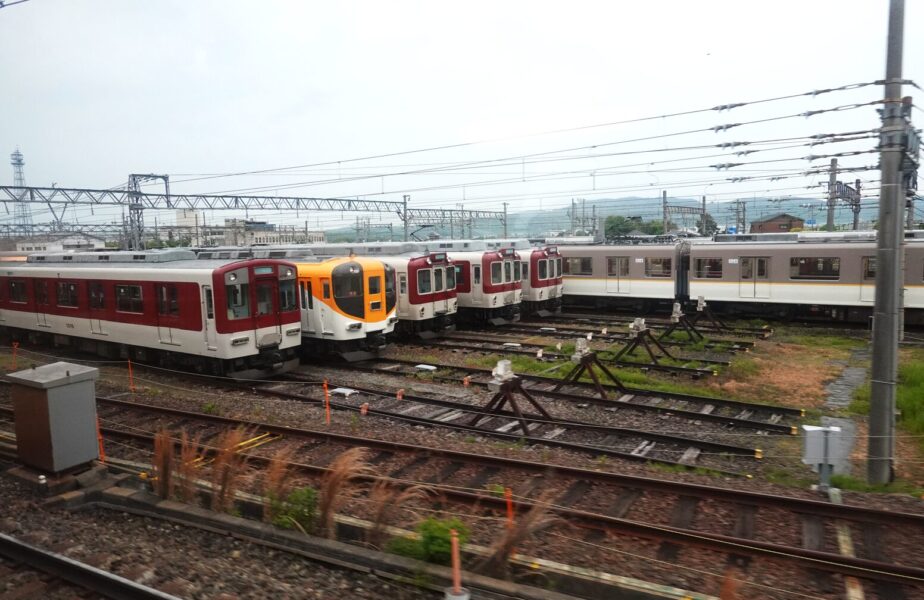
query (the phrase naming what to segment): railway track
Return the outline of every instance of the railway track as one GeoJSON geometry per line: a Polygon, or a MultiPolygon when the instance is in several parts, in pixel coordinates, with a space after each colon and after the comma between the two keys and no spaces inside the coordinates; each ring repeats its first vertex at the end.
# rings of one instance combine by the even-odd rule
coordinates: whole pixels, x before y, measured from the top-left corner
{"type": "Polygon", "coordinates": [[[62,555],[39,548],[14,537],[0,533],[0,598],[13,600],[58,597],[127,600],[180,600],[174,596],[134,582],[130,580],[74,560],[62,555]]]}
{"type": "MultiPolygon", "coordinates": [[[[554,360],[568,360],[570,355],[548,350],[546,344],[531,343],[522,341],[506,341],[502,339],[490,339],[486,336],[471,337],[454,334],[443,340],[430,340],[423,342],[403,343],[404,346],[415,345],[493,353],[504,353],[535,357],[540,350],[543,358],[554,360]]],[[[625,360],[617,360],[608,356],[614,353],[607,350],[598,352],[601,361],[607,364],[625,367],[659,371],[677,374],[686,374],[696,379],[717,374],[716,367],[729,365],[729,361],[678,357],[670,359],[670,364],[663,362],[644,362],[625,360]],[[672,364],[679,362],[684,364],[672,364]]]]}
{"type": "MultiPolygon", "coordinates": [[[[608,396],[604,399],[598,395],[595,385],[589,382],[571,382],[563,384],[558,391],[554,390],[563,380],[535,374],[517,374],[524,382],[524,388],[533,395],[565,400],[578,404],[594,404],[618,412],[623,410],[656,413],[694,421],[706,421],[720,424],[729,428],[753,430],[760,432],[793,435],[797,433],[795,421],[804,416],[804,410],[800,409],[759,404],[735,400],[656,391],[626,386],[623,391],[613,385],[602,384],[608,396]]],[[[427,363],[438,370],[431,375],[435,380],[458,383],[468,378],[469,385],[487,387],[492,379],[491,369],[440,363],[427,363]]],[[[349,369],[364,372],[408,376],[418,373],[420,361],[390,358],[351,364],[349,369]]]]}
{"type": "MultiPolygon", "coordinates": [[[[574,321],[605,325],[625,326],[634,321],[635,316],[610,314],[604,317],[598,312],[563,312],[557,314],[529,320],[529,321],[537,321],[569,322],[574,321]]],[[[723,326],[700,320],[692,323],[697,331],[729,335],[752,335],[765,340],[774,332],[770,326],[756,327],[723,326]]],[[[646,315],[644,318],[647,325],[653,329],[663,330],[670,328],[673,324],[670,318],[646,315]]],[[[695,317],[695,313],[689,316],[695,317]]]]}
{"type": "MultiPolygon", "coordinates": [[[[746,572],[757,560],[785,564],[815,581],[841,574],[865,579],[892,600],[909,597],[906,592],[924,585],[924,572],[920,555],[899,542],[924,533],[924,515],[804,499],[643,477],[466,452],[291,427],[128,402],[110,398],[99,398],[106,439],[118,439],[151,446],[154,429],[199,429],[205,449],[211,436],[228,427],[245,427],[255,436],[267,433],[277,436],[272,444],[290,443],[301,447],[291,467],[307,477],[319,478],[338,450],[362,445],[373,453],[370,459],[380,476],[368,477],[368,481],[382,480],[399,487],[426,484],[448,502],[466,505],[476,512],[503,514],[507,501],[492,490],[495,484],[512,488],[517,515],[529,510],[540,496],[555,491],[549,510],[565,523],[581,526],[585,539],[599,541],[608,534],[611,544],[628,543],[637,538],[655,543],[654,559],[675,560],[681,553],[706,551],[721,552],[746,572]],[[859,547],[860,557],[840,555],[833,539],[822,532],[834,526],[847,526],[857,538],[882,540],[877,547],[867,543],[859,547]]],[[[246,454],[252,466],[266,466],[270,443],[246,454]]]]}
{"type": "MultiPolygon", "coordinates": [[[[572,324],[566,325],[550,323],[522,322],[507,324],[499,328],[477,329],[466,330],[478,335],[496,333],[499,329],[505,332],[572,340],[577,337],[586,337],[610,343],[629,343],[632,338],[629,332],[611,332],[608,327],[604,328],[572,324]]],[[[755,346],[755,342],[751,340],[734,340],[712,339],[703,343],[702,348],[719,352],[747,352],[755,346]]],[[[693,342],[676,339],[668,339],[660,342],[664,346],[681,348],[691,346],[693,342]]]]}

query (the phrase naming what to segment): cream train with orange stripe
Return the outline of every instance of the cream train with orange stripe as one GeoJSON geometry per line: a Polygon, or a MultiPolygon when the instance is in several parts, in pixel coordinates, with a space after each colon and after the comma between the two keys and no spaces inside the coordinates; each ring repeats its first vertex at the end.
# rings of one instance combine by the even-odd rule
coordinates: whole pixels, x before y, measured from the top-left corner
{"type": "Polygon", "coordinates": [[[298,300],[301,313],[302,354],[336,354],[348,360],[357,360],[368,358],[385,347],[387,335],[393,332],[398,319],[396,309],[395,269],[380,260],[362,256],[316,256],[313,249],[306,246],[267,246],[263,247],[199,249],[198,254],[199,259],[221,257],[227,254],[259,258],[285,258],[297,266],[298,300]]]}
{"type": "MultiPolygon", "coordinates": [[[[747,240],[678,242],[667,244],[560,246],[564,261],[564,293],[567,301],[603,307],[619,306],[642,312],[659,309],[669,310],[672,303],[703,297],[714,309],[733,314],[770,316],[779,318],[809,317],[827,320],[863,322],[871,315],[875,292],[876,246],[870,235],[852,241],[844,235],[810,236],[791,234],[784,236],[748,235],[747,240]]],[[[924,323],[924,240],[911,239],[905,244],[904,261],[906,323],[924,323]]]]}

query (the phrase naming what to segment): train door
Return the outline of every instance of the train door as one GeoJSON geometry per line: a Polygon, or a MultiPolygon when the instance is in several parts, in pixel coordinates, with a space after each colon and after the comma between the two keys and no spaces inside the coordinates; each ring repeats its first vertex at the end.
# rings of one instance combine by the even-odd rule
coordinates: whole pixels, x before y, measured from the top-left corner
{"type": "Polygon", "coordinates": [[[319,319],[322,334],[334,334],[334,329],[335,315],[332,308],[328,304],[332,298],[331,278],[327,277],[320,277],[322,301],[318,303],[319,311],[319,319]]]}
{"type": "Polygon", "coordinates": [[[408,280],[408,276],[406,272],[398,273],[398,312],[399,318],[401,317],[406,318],[409,314],[410,309],[409,306],[408,280]]]}
{"type": "MultiPolygon", "coordinates": [[[[255,286],[256,316],[259,322],[259,317],[272,316],[272,324],[281,340],[282,330],[278,306],[276,302],[278,298],[278,285],[274,269],[269,266],[268,276],[262,276],[258,272],[255,286]]],[[[254,270],[259,271],[262,267],[258,267],[254,270]]]]}
{"type": "Polygon", "coordinates": [[[303,333],[307,333],[312,334],[316,333],[315,318],[315,310],[312,281],[309,279],[304,279],[299,282],[301,301],[301,324],[303,333]]]}
{"type": "Polygon", "coordinates": [[[626,294],[630,292],[629,267],[629,257],[616,256],[618,257],[607,257],[607,267],[605,285],[606,292],[615,294],[617,293],[626,294]]]}
{"type": "Polygon", "coordinates": [[[861,272],[862,278],[860,288],[860,302],[875,302],[875,296],[876,257],[871,256],[862,258],[862,267],[861,272]]]}
{"type": "Polygon", "coordinates": [[[47,313],[49,302],[48,282],[45,280],[33,280],[34,294],[35,302],[36,306],[35,313],[38,327],[49,327],[47,320],[47,313]]]}
{"type": "Polygon", "coordinates": [[[207,350],[216,351],[218,347],[217,342],[217,334],[215,320],[215,311],[212,287],[205,284],[202,288],[203,305],[202,306],[204,327],[203,332],[207,350]]]}
{"type": "Polygon", "coordinates": [[[482,269],[481,265],[472,265],[471,277],[472,285],[471,283],[472,305],[481,305],[484,301],[482,277],[482,269]]]}
{"type": "Polygon", "coordinates": [[[739,260],[739,297],[744,298],[770,298],[769,272],[769,257],[741,257],[739,260]]]}
{"type": "Polygon", "coordinates": [[[88,293],[89,299],[88,303],[89,309],[89,316],[91,333],[99,335],[106,335],[104,328],[105,307],[106,301],[104,288],[101,282],[96,281],[88,283],[88,293]]]}
{"type": "Polygon", "coordinates": [[[155,284],[155,292],[157,308],[157,323],[158,337],[160,342],[166,344],[173,344],[172,333],[172,329],[169,323],[169,319],[174,313],[174,308],[178,308],[178,304],[177,291],[175,286],[164,284],[155,284]]]}

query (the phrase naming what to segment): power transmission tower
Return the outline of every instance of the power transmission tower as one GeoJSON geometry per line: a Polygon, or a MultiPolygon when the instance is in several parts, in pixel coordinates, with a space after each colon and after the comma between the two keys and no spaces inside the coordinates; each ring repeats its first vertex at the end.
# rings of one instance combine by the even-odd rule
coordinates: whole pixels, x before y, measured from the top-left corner
{"type": "Polygon", "coordinates": [[[141,250],[145,248],[144,236],[143,205],[139,199],[141,192],[141,184],[146,181],[155,180],[163,180],[165,186],[166,202],[170,204],[169,175],[139,174],[130,174],[128,184],[129,202],[128,206],[129,212],[125,242],[128,250],[141,250]]]}
{"type": "MultiPolygon", "coordinates": [[[[32,222],[31,208],[25,200],[27,192],[23,190],[18,200],[14,205],[14,224],[26,227],[30,226],[32,222]]],[[[11,161],[14,171],[14,187],[25,188],[24,168],[24,158],[18,147],[11,155],[11,161]]]]}

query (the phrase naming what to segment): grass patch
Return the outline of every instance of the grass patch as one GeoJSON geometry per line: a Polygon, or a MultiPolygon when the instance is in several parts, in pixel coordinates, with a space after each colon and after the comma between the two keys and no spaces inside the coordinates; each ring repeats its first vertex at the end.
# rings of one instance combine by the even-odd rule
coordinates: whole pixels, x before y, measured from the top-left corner
{"type": "Polygon", "coordinates": [[[862,339],[852,337],[820,334],[791,334],[784,337],[783,341],[808,347],[830,349],[852,350],[864,346],[867,342],[862,339]]]}
{"type": "Polygon", "coordinates": [[[776,467],[769,467],[764,470],[764,478],[769,482],[789,487],[805,489],[818,482],[817,476],[811,475],[805,475],[782,468],[776,467]]]}
{"type": "Polygon", "coordinates": [[[864,416],[868,415],[870,408],[871,386],[869,382],[868,382],[854,390],[852,400],[848,407],[848,411],[852,414],[864,416]]]}
{"type": "Polygon", "coordinates": [[[418,535],[415,539],[410,537],[394,538],[388,543],[387,548],[390,552],[412,558],[438,564],[449,565],[451,556],[451,540],[450,531],[454,529],[458,532],[460,547],[469,539],[469,529],[464,523],[455,518],[443,520],[434,518],[428,518],[419,524],[416,529],[418,535]]]}
{"type": "Polygon", "coordinates": [[[757,375],[760,371],[760,365],[752,358],[740,356],[732,358],[726,372],[728,376],[737,379],[747,379],[757,375]]]}
{"type": "Polygon", "coordinates": [[[910,494],[919,497],[924,491],[923,489],[907,481],[894,481],[888,484],[884,484],[874,485],[847,475],[832,474],[831,481],[832,486],[840,489],[863,492],[886,493],[893,493],[910,494]]]}

